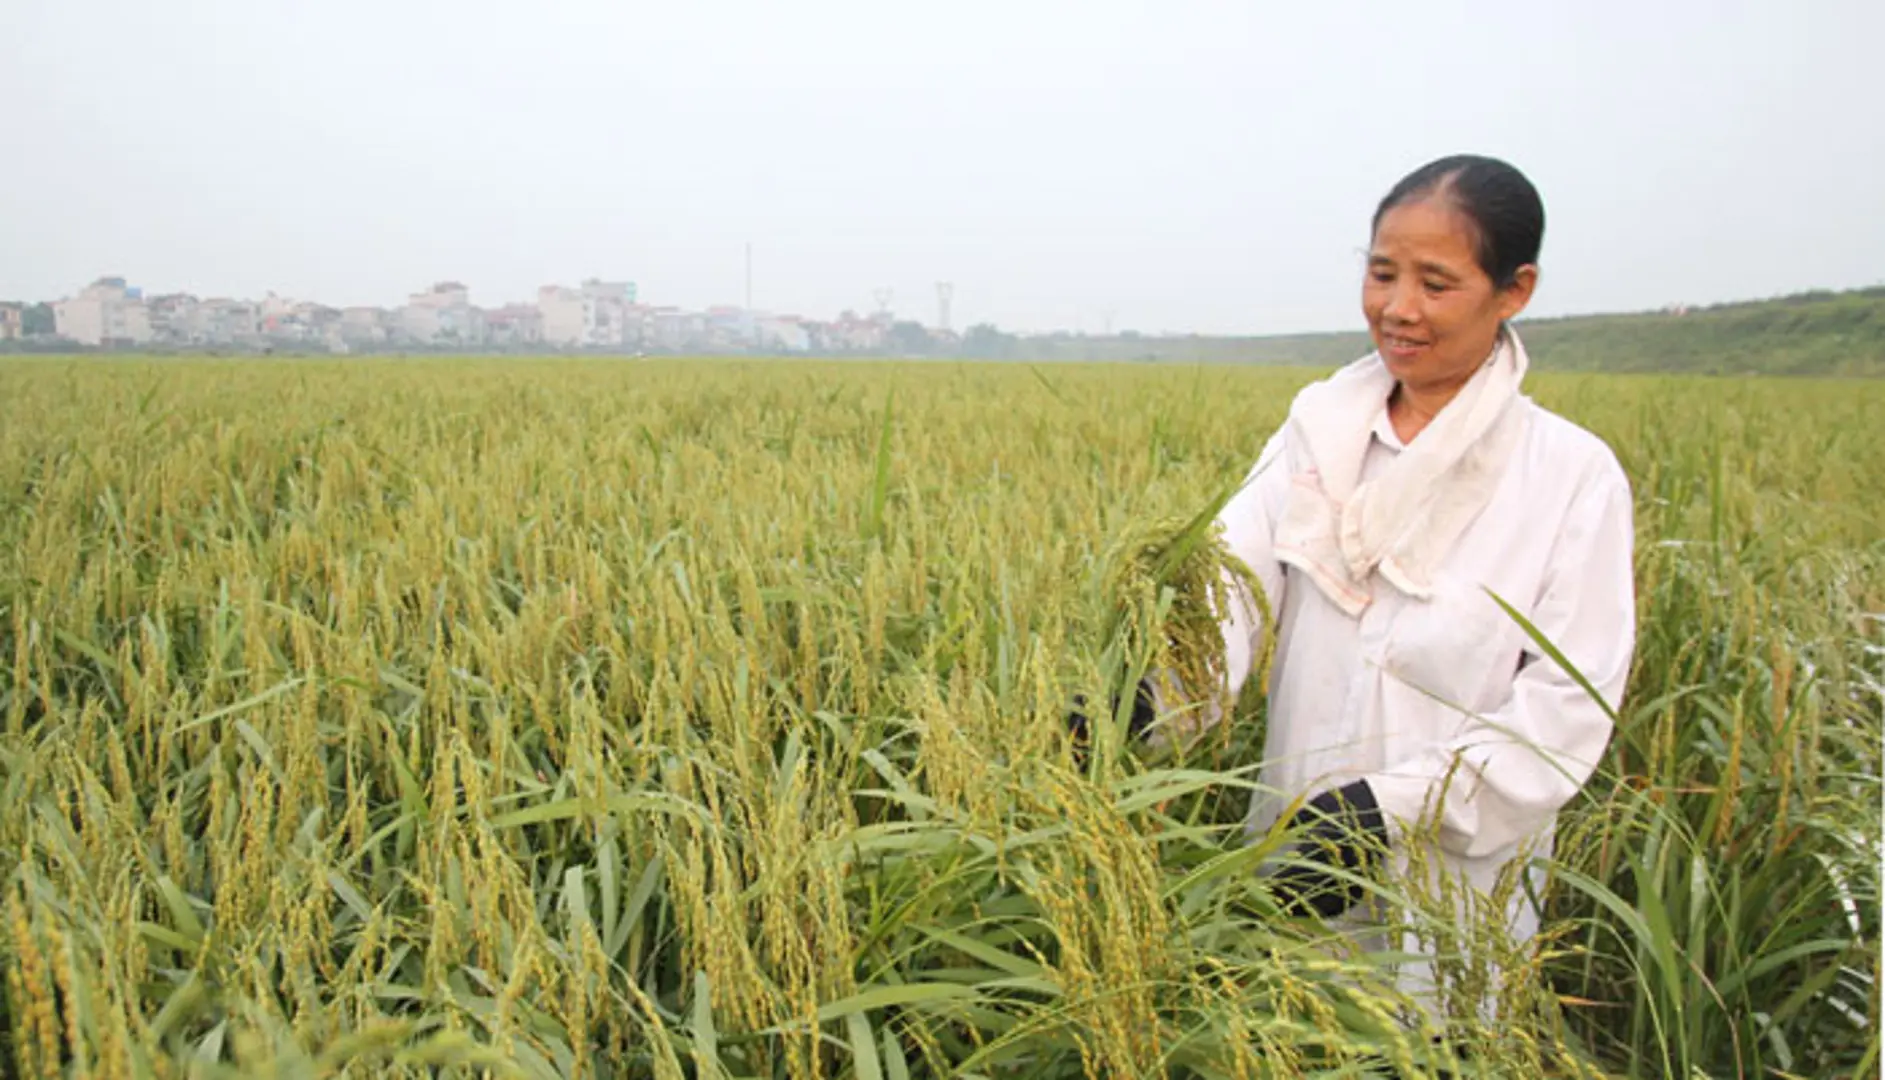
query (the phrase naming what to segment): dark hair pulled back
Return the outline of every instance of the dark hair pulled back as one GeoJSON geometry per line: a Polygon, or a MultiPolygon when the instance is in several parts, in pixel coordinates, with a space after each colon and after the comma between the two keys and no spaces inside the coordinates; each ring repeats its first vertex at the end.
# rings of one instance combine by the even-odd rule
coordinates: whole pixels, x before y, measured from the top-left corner
{"type": "Polygon", "coordinates": [[[1371,222],[1371,236],[1387,212],[1399,206],[1432,197],[1444,198],[1475,225],[1477,262],[1498,288],[1513,285],[1519,268],[1537,263],[1544,230],[1544,209],[1537,190],[1521,172],[1503,160],[1475,155],[1453,155],[1430,162],[1401,179],[1380,203],[1371,222]]]}

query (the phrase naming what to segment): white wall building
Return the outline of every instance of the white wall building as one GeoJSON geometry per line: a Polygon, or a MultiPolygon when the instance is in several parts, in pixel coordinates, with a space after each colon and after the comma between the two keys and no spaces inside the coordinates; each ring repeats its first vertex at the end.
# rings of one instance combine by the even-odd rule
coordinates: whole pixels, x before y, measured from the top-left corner
{"type": "Polygon", "coordinates": [[[598,347],[617,347],[630,343],[630,310],[637,302],[637,288],[633,282],[606,282],[592,278],[584,281],[581,287],[585,300],[585,311],[589,344],[598,347]]]}
{"type": "Polygon", "coordinates": [[[553,285],[539,288],[537,307],[540,318],[540,335],[544,344],[561,347],[579,347],[585,344],[587,335],[584,297],[579,290],[553,285]]]}
{"type": "Polygon", "coordinates": [[[198,322],[199,300],[190,294],[168,294],[150,298],[146,301],[147,317],[150,324],[154,340],[172,344],[201,344],[204,339],[198,322]]]}
{"type": "Polygon", "coordinates": [[[424,345],[475,345],[483,343],[483,327],[481,313],[470,305],[467,286],[456,282],[439,282],[426,293],[413,294],[406,305],[398,311],[397,325],[401,337],[415,344],[424,345]]]}
{"type": "Polygon", "coordinates": [[[575,289],[552,285],[539,288],[538,301],[543,343],[562,347],[599,348],[619,347],[638,341],[645,315],[637,305],[637,288],[634,282],[607,282],[591,278],[575,289]]]}
{"type": "Polygon", "coordinates": [[[259,338],[260,316],[258,305],[252,302],[221,298],[203,300],[198,306],[195,315],[195,323],[206,342],[218,344],[251,344],[259,338]]]}
{"type": "Polygon", "coordinates": [[[139,291],[127,286],[123,277],[100,278],[76,297],[58,302],[55,306],[56,329],[59,335],[75,342],[95,346],[110,344],[147,344],[153,337],[148,311],[139,291]]]}
{"type": "Polygon", "coordinates": [[[522,304],[511,304],[484,313],[485,339],[488,345],[509,348],[536,345],[543,340],[541,317],[538,308],[522,304]]]}
{"type": "Polygon", "coordinates": [[[705,341],[708,329],[706,316],[701,313],[684,311],[670,306],[653,309],[650,317],[651,325],[650,343],[668,352],[677,352],[701,346],[705,341]]]}
{"type": "Polygon", "coordinates": [[[810,335],[797,317],[762,316],[758,321],[757,334],[761,348],[793,353],[808,352],[811,344],[810,335]]]}

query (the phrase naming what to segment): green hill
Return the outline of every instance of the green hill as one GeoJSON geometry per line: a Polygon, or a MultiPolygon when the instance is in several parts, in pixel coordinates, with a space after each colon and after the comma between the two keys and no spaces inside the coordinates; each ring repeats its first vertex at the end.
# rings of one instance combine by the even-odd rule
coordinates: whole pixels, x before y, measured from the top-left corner
{"type": "MultiPolygon", "coordinates": [[[[1541,369],[1633,372],[1885,376],[1885,286],[1842,292],[1814,292],[1780,298],[1650,313],[1593,315],[1520,320],[1518,325],[1535,365],[1541,369]]],[[[1328,365],[1346,363],[1373,348],[1363,332],[1344,332],[1253,337],[1048,336],[1022,339],[1014,352],[1027,359],[1156,360],[1328,365]]]]}
{"type": "Polygon", "coordinates": [[[1726,374],[1755,373],[1803,375],[1885,375],[1885,286],[1839,293],[1817,292],[1763,301],[1726,304],[1671,312],[1547,319],[1520,322],[1520,330],[1535,361],[1542,367],[1568,370],[1671,371],[1726,374]]]}

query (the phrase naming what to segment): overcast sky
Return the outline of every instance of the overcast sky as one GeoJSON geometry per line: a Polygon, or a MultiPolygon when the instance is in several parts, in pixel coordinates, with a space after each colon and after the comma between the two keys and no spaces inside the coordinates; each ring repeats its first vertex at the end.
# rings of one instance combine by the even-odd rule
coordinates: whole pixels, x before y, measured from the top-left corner
{"type": "Polygon", "coordinates": [[[1280,3],[813,0],[795,2],[395,0],[0,0],[0,297],[56,299],[107,273],[155,290],[393,305],[439,278],[463,279],[480,305],[534,299],[537,285],[594,276],[638,281],[645,301],[690,306],[742,300],[745,243],[753,243],[755,306],[818,317],[871,308],[874,288],[891,287],[898,312],[933,321],[937,280],[955,283],[954,325],[1264,332],[1358,327],[1359,256],[1374,203],[1407,170],[1450,151],[1488,152],[1518,164],[1541,189],[1549,215],[1536,315],[1650,307],[1885,282],[1885,92],[1879,78],[1885,2],[1850,2],[1280,3]]]}

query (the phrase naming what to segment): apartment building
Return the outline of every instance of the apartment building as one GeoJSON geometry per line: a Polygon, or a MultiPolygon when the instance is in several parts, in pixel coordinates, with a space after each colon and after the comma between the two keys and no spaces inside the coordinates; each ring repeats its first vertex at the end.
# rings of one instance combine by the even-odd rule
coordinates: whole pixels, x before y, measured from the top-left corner
{"type": "Polygon", "coordinates": [[[54,306],[57,331],[60,336],[82,344],[97,346],[108,344],[144,344],[150,342],[153,336],[148,310],[139,290],[129,286],[123,277],[107,277],[99,279],[81,291],[77,297],[59,301],[54,306]]]}
{"type": "Polygon", "coordinates": [[[543,344],[573,348],[602,348],[621,347],[639,341],[647,313],[637,305],[637,288],[634,282],[608,282],[592,278],[575,288],[548,284],[539,289],[538,306],[543,344]]]}
{"type": "Polygon", "coordinates": [[[513,348],[540,344],[543,340],[543,324],[539,308],[523,304],[511,304],[484,313],[485,343],[494,347],[513,348]]]}
{"type": "Polygon", "coordinates": [[[434,284],[427,292],[413,294],[406,305],[399,310],[396,327],[399,338],[418,345],[477,345],[483,341],[483,314],[470,304],[467,286],[449,281],[434,284]]]}

